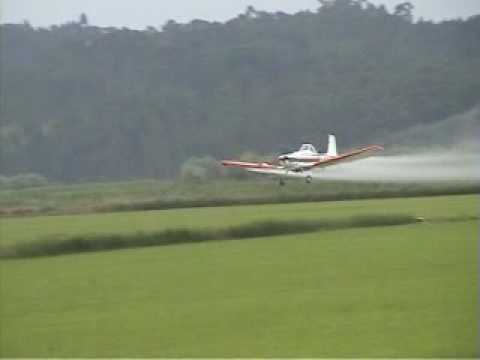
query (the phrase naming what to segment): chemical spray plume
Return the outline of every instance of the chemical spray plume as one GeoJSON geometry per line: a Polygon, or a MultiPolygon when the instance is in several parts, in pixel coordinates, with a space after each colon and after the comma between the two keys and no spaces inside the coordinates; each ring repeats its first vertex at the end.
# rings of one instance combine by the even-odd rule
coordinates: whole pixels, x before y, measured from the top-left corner
{"type": "Polygon", "coordinates": [[[480,153],[467,153],[456,151],[443,151],[441,152],[426,152],[402,155],[382,156],[374,157],[325,169],[319,172],[314,176],[322,179],[335,180],[355,180],[407,182],[461,181],[480,181],[480,153]]]}

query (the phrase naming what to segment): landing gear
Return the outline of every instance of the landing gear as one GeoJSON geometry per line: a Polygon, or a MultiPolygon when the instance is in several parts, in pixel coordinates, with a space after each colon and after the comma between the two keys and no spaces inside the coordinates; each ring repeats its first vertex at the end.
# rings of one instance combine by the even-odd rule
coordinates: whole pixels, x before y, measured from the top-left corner
{"type": "Polygon", "coordinates": [[[312,182],[312,176],[308,175],[307,177],[306,175],[305,181],[308,185],[309,184],[312,182]]]}
{"type": "Polygon", "coordinates": [[[285,184],[285,180],[283,178],[279,178],[279,186],[284,186],[285,184]]]}

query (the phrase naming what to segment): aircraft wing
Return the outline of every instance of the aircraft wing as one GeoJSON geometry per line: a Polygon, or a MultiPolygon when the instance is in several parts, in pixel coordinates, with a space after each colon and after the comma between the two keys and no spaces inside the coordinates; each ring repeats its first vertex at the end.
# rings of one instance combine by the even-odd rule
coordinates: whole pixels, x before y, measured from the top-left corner
{"type": "Polygon", "coordinates": [[[375,152],[383,150],[383,147],[379,145],[370,145],[338,155],[330,156],[316,162],[296,168],[290,168],[284,165],[268,163],[269,162],[248,162],[232,160],[223,160],[221,165],[234,168],[241,168],[253,172],[277,175],[281,175],[286,173],[298,173],[304,171],[308,171],[316,168],[320,168],[348,162],[371,156],[375,152]]]}
{"type": "Polygon", "coordinates": [[[285,171],[285,167],[265,162],[260,163],[258,162],[247,162],[232,160],[223,160],[222,165],[233,168],[241,168],[253,172],[269,174],[280,174],[285,171]]]}
{"type": "Polygon", "coordinates": [[[370,145],[358,149],[352,150],[348,152],[320,160],[304,168],[310,170],[310,169],[319,168],[335,165],[340,163],[344,163],[356,160],[370,156],[375,152],[383,150],[383,146],[377,145],[370,145]]]}

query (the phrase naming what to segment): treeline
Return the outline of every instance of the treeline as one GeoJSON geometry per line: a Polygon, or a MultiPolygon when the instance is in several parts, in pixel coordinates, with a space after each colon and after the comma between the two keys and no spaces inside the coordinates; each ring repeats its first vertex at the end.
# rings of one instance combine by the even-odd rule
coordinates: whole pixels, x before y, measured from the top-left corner
{"type": "Polygon", "coordinates": [[[34,172],[54,180],[67,181],[145,177],[172,177],[178,175],[181,166],[188,158],[208,156],[219,158],[234,156],[249,150],[259,153],[282,151],[303,141],[324,144],[327,132],[335,132],[343,148],[365,142],[382,141],[385,135],[418,124],[429,124],[470,108],[480,100],[480,15],[469,19],[442,22],[412,21],[412,7],[407,3],[401,4],[392,12],[363,0],[322,0],[316,12],[302,12],[292,15],[262,12],[249,7],[246,12],[224,23],[195,20],[183,25],[170,20],[160,30],[152,26],[142,31],[91,26],[86,15],[74,22],[48,28],[34,28],[27,24],[1,24],[1,165],[3,175],[34,172]]]}

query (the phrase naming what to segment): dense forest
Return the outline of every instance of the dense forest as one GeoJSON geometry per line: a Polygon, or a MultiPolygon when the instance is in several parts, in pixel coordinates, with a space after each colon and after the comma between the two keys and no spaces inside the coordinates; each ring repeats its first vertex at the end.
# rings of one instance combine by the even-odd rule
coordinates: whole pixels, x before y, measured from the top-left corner
{"type": "Polygon", "coordinates": [[[232,157],[246,151],[268,153],[285,150],[306,140],[318,145],[324,145],[328,131],[336,133],[341,148],[381,140],[388,135],[421,124],[428,125],[469,109],[480,101],[480,16],[437,23],[413,19],[414,8],[408,3],[400,3],[392,12],[363,0],[321,0],[317,11],[292,14],[262,12],[250,7],[242,14],[224,23],[195,20],[185,24],[169,21],[161,27],[149,27],[142,31],[120,28],[103,28],[90,25],[86,14],[73,22],[47,28],[33,28],[29,23],[0,25],[1,97],[1,173],[8,175],[25,172],[35,172],[60,181],[176,176],[182,163],[194,156],[232,157]]]}

